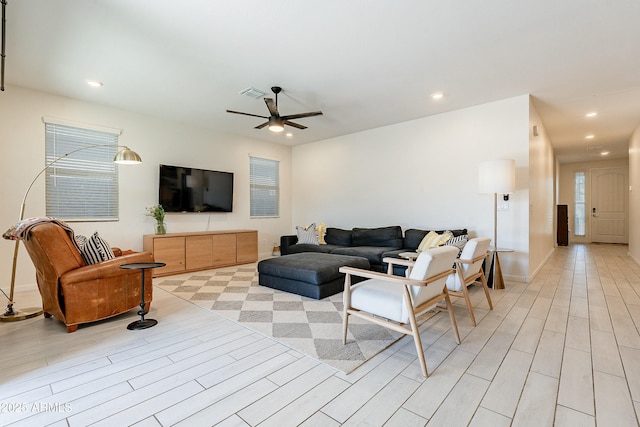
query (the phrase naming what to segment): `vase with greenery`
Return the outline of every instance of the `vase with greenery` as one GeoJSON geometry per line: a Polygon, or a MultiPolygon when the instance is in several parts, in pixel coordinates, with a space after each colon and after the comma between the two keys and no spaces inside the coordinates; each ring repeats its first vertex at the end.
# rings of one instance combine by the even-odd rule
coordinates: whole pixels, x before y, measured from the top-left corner
{"type": "Polygon", "coordinates": [[[153,217],[156,221],[155,234],[160,235],[166,234],[166,225],[164,221],[165,212],[162,205],[158,205],[160,204],[149,207],[146,208],[147,212],[147,216],[153,217]]]}

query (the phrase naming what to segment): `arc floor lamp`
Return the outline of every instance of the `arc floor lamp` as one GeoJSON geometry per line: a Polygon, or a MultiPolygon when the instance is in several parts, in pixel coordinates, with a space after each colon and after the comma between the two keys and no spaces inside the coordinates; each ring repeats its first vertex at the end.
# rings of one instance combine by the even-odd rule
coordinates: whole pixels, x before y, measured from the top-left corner
{"type": "Polygon", "coordinates": [[[515,160],[503,159],[498,159],[481,162],[479,166],[479,193],[484,194],[493,194],[494,200],[494,222],[493,229],[494,233],[493,244],[493,258],[492,263],[493,289],[504,289],[504,284],[498,256],[499,249],[497,237],[497,204],[499,194],[506,195],[513,193],[515,190],[515,160]]]}
{"type": "MultiPolygon", "coordinates": [[[[125,146],[114,144],[97,144],[90,145],[73,150],[51,161],[41,170],[38,173],[31,182],[24,195],[20,210],[19,222],[24,219],[25,208],[27,196],[37,179],[48,169],[59,161],[79,151],[100,147],[117,147],[123,149],[118,151],[113,160],[116,164],[138,164],[142,162],[141,158],[136,152],[125,146]]],[[[42,308],[28,308],[21,310],[14,310],[14,295],[16,270],[19,247],[19,240],[15,240],[15,244],[12,267],[12,273],[10,285],[10,292],[8,296],[3,290],[0,290],[8,300],[7,308],[4,314],[0,315],[0,321],[14,321],[23,320],[37,316],[42,313],[42,308]]]]}

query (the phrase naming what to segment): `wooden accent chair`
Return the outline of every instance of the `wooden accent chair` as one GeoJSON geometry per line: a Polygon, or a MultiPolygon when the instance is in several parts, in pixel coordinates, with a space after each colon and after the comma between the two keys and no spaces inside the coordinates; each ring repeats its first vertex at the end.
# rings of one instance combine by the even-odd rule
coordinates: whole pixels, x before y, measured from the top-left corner
{"type": "Polygon", "coordinates": [[[473,238],[468,241],[463,250],[460,256],[456,261],[456,271],[447,278],[446,283],[450,295],[464,298],[466,302],[471,319],[474,326],[477,324],[468,290],[468,286],[475,285],[483,287],[490,309],[493,309],[492,301],[483,269],[483,262],[489,255],[488,250],[491,239],[487,238],[473,238]]]}
{"type": "MultiPolygon", "coordinates": [[[[423,375],[427,377],[428,373],[417,322],[416,315],[430,308],[444,299],[447,305],[452,327],[459,345],[460,339],[453,310],[445,282],[446,278],[454,271],[452,267],[459,250],[451,245],[422,251],[413,265],[408,278],[342,266],[339,271],[345,274],[343,336],[343,343],[346,344],[349,316],[353,315],[390,329],[413,336],[423,375]],[[351,286],[351,276],[358,276],[368,279],[351,286]]],[[[393,258],[385,258],[384,262],[406,265],[410,261],[393,258]]]]}
{"type": "MultiPolygon", "coordinates": [[[[43,223],[32,228],[24,244],[35,267],[38,287],[42,298],[44,317],[54,316],[65,324],[68,332],[75,332],[80,324],[105,319],[122,313],[139,306],[141,299],[141,271],[119,269],[120,264],[139,262],[153,262],[153,255],[148,252],[130,253],[92,265],[86,265],[80,253],[65,230],[55,223],[43,223]]],[[[145,274],[145,309],[148,310],[152,299],[152,274],[145,274]]],[[[114,252],[117,255],[123,253],[115,247],[114,252]]]]}

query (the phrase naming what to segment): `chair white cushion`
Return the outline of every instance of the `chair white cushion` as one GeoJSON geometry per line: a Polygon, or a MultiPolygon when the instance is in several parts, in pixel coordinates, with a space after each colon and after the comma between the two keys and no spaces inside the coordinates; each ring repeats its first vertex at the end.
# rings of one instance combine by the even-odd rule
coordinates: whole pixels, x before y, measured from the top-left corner
{"type": "Polygon", "coordinates": [[[351,307],[398,322],[404,323],[408,323],[408,314],[404,297],[403,287],[397,284],[391,283],[376,279],[370,279],[353,285],[351,289],[351,307]]]}
{"type": "MultiPolygon", "coordinates": [[[[470,260],[487,253],[490,242],[490,239],[482,237],[470,239],[465,246],[459,258],[462,260],[470,260]]],[[[472,264],[462,264],[462,274],[465,279],[477,273],[482,266],[482,259],[472,264]]],[[[463,284],[460,280],[458,273],[456,272],[448,276],[446,282],[447,288],[452,291],[461,291],[463,284]]]]}
{"type": "MultiPolygon", "coordinates": [[[[398,322],[407,323],[409,319],[409,315],[402,285],[387,282],[381,279],[368,279],[351,287],[351,307],[398,322]]],[[[454,247],[447,246],[431,249],[419,254],[409,278],[421,281],[450,269],[457,255],[458,250],[454,247]]],[[[413,302],[413,306],[416,307],[434,297],[442,292],[446,277],[425,286],[410,286],[409,288],[413,302]]]]}

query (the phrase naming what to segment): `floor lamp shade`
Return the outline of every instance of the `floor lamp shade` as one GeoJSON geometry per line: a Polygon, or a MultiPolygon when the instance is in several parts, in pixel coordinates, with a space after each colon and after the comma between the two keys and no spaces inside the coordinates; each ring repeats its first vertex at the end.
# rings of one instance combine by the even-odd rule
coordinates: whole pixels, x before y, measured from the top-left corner
{"type": "Polygon", "coordinates": [[[484,194],[507,194],[515,192],[515,160],[503,159],[483,161],[479,166],[479,175],[478,179],[479,185],[479,193],[484,194]]]}

